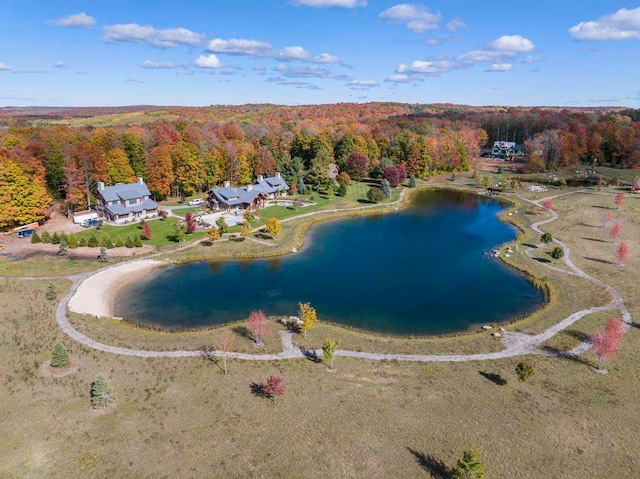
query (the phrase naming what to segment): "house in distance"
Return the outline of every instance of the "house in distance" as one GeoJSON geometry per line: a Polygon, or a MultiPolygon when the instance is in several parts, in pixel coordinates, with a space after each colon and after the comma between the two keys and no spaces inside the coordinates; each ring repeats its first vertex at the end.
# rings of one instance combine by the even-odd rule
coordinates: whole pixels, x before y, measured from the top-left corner
{"type": "Polygon", "coordinates": [[[525,155],[525,150],[524,145],[516,144],[516,142],[500,141],[495,141],[492,150],[491,157],[504,160],[511,161],[513,160],[515,156],[521,156],[525,155]]]}
{"type": "Polygon", "coordinates": [[[208,202],[210,208],[216,210],[248,209],[248,210],[264,208],[267,200],[280,195],[285,195],[290,188],[278,172],[275,176],[266,178],[262,175],[258,175],[256,184],[250,185],[243,187],[231,187],[229,181],[225,182],[223,187],[219,188],[211,188],[208,192],[209,197],[208,202]]]}
{"type": "Polygon", "coordinates": [[[117,224],[136,221],[156,216],[158,208],[157,203],[151,199],[151,194],[143,179],[138,178],[136,183],[128,184],[119,183],[112,186],[106,186],[101,182],[98,183],[98,187],[96,193],[96,201],[95,210],[105,221],[117,224]]]}

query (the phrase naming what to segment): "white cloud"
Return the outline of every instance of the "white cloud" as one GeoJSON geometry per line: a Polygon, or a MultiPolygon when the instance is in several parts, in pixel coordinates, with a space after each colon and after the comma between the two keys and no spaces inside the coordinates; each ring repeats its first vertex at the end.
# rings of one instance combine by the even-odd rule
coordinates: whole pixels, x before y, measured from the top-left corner
{"type": "Polygon", "coordinates": [[[424,6],[412,4],[398,4],[380,13],[380,18],[391,21],[394,21],[406,24],[407,28],[419,33],[438,28],[438,23],[443,20],[441,13],[433,13],[424,6]]]}
{"type": "Polygon", "coordinates": [[[201,55],[196,59],[194,63],[196,67],[200,68],[204,68],[211,69],[220,68],[224,66],[217,56],[214,54],[207,55],[201,55]]]}
{"type": "Polygon", "coordinates": [[[512,70],[513,65],[510,63],[496,63],[498,64],[493,64],[485,71],[488,72],[507,72],[512,70]]]}
{"type": "Polygon", "coordinates": [[[281,61],[298,61],[310,63],[340,63],[339,57],[326,53],[322,53],[318,55],[313,55],[301,46],[288,46],[278,50],[274,49],[270,43],[261,41],[246,39],[222,39],[218,38],[210,41],[206,49],[213,53],[236,55],[248,56],[256,58],[269,58],[281,61]]]}
{"type": "Polygon", "coordinates": [[[272,51],[272,47],[271,43],[247,39],[237,39],[233,38],[225,40],[220,38],[217,38],[212,40],[208,43],[207,50],[213,53],[223,53],[235,55],[260,56],[267,56],[272,51]]]}
{"type": "Polygon", "coordinates": [[[542,62],[544,60],[543,57],[530,55],[522,61],[524,62],[522,63],[529,64],[533,64],[542,62]]]}
{"type": "Polygon", "coordinates": [[[140,43],[147,43],[155,47],[162,48],[171,48],[181,45],[194,46],[203,42],[206,36],[183,28],[157,29],[150,25],[143,26],[136,24],[117,24],[103,27],[103,40],[109,43],[127,42],[140,43]]]}
{"type": "Polygon", "coordinates": [[[500,52],[491,51],[483,50],[474,50],[467,53],[461,55],[457,57],[458,61],[464,64],[470,65],[478,63],[482,63],[497,62],[505,56],[500,52]]]}
{"type": "Polygon", "coordinates": [[[366,91],[376,87],[380,86],[379,82],[372,80],[357,80],[353,79],[344,85],[348,87],[352,90],[359,91],[366,91]]]}
{"type": "Polygon", "coordinates": [[[305,6],[317,8],[325,8],[336,7],[347,8],[351,9],[357,7],[362,7],[367,6],[367,0],[291,0],[290,3],[295,6],[305,6]]]}
{"type": "Polygon", "coordinates": [[[278,72],[282,76],[290,78],[313,78],[328,79],[342,81],[349,81],[353,79],[346,75],[333,73],[323,67],[315,65],[302,67],[294,67],[290,65],[281,64],[273,69],[278,72]]]}
{"type": "Polygon", "coordinates": [[[454,32],[460,29],[468,27],[466,23],[458,19],[455,19],[447,23],[446,27],[449,31],[454,32]]]}
{"type": "Polygon", "coordinates": [[[78,14],[73,14],[66,17],[59,17],[52,20],[49,23],[56,26],[72,28],[88,28],[92,27],[96,25],[96,20],[92,17],[87,15],[83,12],[78,14]]]}
{"type": "Polygon", "coordinates": [[[145,60],[145,61],[141,63],[140,67],[144,69],[172,69],[177,67],[172,63],[170,62],[157,62],[150,60],[145,60]]]}
{"type": "Polygon", "coordinates": [[[402,74],[419,74],[427,76],[437,76],[450,71],[456,67],[455,62],[448,60],[427,61],[417,60],[408,65],[402,63],[397,69],[397,73],[402,74]]]}
{"type": "Polygon", "coordinates": [[[10,66],[4,63],[0,63],[0,71],[10,71],[14,69],[10,66]]]}
{"type": "Polygon", "coordinates": [[[386,79],[385,78],[385,82],[398,83],[415,83],[423,81],[423,79],[418,77],[411,76],[404,74],[394,74],[396,75],[392,75],[386,79]]]}
{"type": "Polygon", "coordinates": [[[640,40],[640,7],[633,9],[620,9],[615,13],[601,17],[595,21],[581,22],[569,29],[569,33],[577,40],[599,41],[612,40],[640,40]]]}
{"type": "Polygon", "coordinates": [[[486,45],[491,50],[508,53],[527,53],[535,50],[535,46],[532,41],[519,35],[505,35],[486,45]]]}
{"type": "Polygon", "coordinates": [[[59,61],[61,62],[57,62],[52,65],[53,67],[54,68],[63,70],[68,68],[68,66],[65,62],[59,61]]]}

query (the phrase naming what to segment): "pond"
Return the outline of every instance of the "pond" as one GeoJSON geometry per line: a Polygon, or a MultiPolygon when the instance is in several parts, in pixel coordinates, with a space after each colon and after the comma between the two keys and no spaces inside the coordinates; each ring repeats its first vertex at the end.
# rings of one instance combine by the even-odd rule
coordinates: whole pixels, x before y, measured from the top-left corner
{"type": "Polygon", "coordinates": [[[114,309],[116,314],[142,325],[172,329],[205,327],[243,319],[253,310],[260,309],[269,315],[296,315],[298,302],[310,302],[317,310],[320,319],[368,331],[398,335],[424,335],[462,332],[482,324],[504,322],[524,316],[543,305],[545,296],[526,276],[486,254],[496,247],[515,238],[515,228],[498,220],[497,216],[506,206],[497,200],[463,192],[448,190],[430,190],[415,193],[409,207],[386,214],[336,220],[313,226],[307,233],[304,247],[300,252],[275,259],[233,261],[200,262],[163,268],[120,293],[114,309]]]}

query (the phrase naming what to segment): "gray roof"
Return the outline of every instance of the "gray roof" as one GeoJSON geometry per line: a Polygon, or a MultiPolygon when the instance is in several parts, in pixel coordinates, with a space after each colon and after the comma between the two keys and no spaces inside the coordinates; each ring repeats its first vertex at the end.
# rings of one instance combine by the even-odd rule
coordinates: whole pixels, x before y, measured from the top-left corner
{"type": "Polygon", "coordinates": [[[134,212],[140,212],[144,210],[148,211],[157,209],[159,207],[155,201],[149,199],[147,200],[143,200],[141,204],[139,205],[126,206],[122,204],[118,204],[106,206],[103,208],[114,214],[121,215],[128,214],[134,212]]]}
{"type": "Polygon", "coordinates": [[[105,201],[109,201],[124,200],[138,198],[142,198],[146,196],[150,196],[150,192],[146,185],[147,184],[132,183],[134,184],[118,184],[111,186],[104,187],[104,189],[98,189],[97,194],[101,195],[105,201]]]}
{"type": "Polygon", "coordinates": [[[213,188],[208,192],[212,193],[219,202],[232,206],[239,205],[244,203],[251,204],[258,194],[263,192],[253,188],[249,191],[245,188],[223,187],[225,188],[213,188]]]}
{"type": "Polygon", "coordinates": [[[273,177],[265,178],[264,181],[266,181],[269,185],[273,187],[277,190],[289,189],[289,187],[282,177],[277,177],[273,177]]]}

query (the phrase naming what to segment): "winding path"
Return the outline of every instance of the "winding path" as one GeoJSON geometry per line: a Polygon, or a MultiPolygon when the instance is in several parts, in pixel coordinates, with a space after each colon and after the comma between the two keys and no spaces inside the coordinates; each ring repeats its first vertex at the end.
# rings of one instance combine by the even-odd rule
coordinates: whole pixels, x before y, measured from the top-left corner
{"type": "MultiPolygon", "coordinates": [[[[566,251],[563,260],[570,272],[544,263],[539,264],[559,272],[584,278],[606,289],[612,295],[612,300],[606,305],[578,311],[539,334],[535,335],[504,331],[502,341],[505,348],[499,352],[468,354],[412,355],[404,354],[390,354],[337,350],[336,356],[350,357],[381,361],[444,362],[482,361],[534,354],[568,356],[581,354],[589,348],[589,343],[585,342],[570,351],[554,353],[540,349],[541,344],[573,324],[581,318],[595,312],[614,310],[620,310],[627,327],[633,322],[620,291],[581,270],[570,260],[570,248],[564,243],[554,237],[554,241],[566,251]]],[[[56,319],[62,331],[80,344],[101,351],[115,354],[138,357],[194,357],[207,355],[222,356],[220,352],[203,350],[189,351],[153,351],[132,349],[108,345],[98,342],[75,329],[67,316],[68,303],[82,282],[97,272],[140,260],[131,260],[88,273],[66,276],[44,277],[2,277],[2,279],[23,280],[68,279],[72,281],[72,287],[58,305],[56,312],[56,319]]],[[[299,359],[314,355],[320,356],[322,351],[306,351],[293,345],[293,334],[288,331],[280,332],[283,349],[279,354],[268,354],[228,353],[227,357],[236,359],[256,361],[271,361],[287,359],[299,359]]],[[[381,206],[372,205],[341,210],[326,210],[313,212],[282,220],[289,221],[322,213],[360,210],[381,206]]],[[[532,230],[540,234],[544,233],[540,227],[558,219],[558,214],[550,209],[551,217],[531,225],[532,230]]],[[[539,207],[544,201],[566,195],[588,192],[581,190],[574,192],[543,198],[535,201],[518,196],[522,200],[539,207]]],[[[403,200],[406,190],[402,190],[400,198],[387,206],[396,205],[403,200]]],[[[167,254],[163,252],[144,257],[144,260],[167,254]]],[[[175,250],[177,251],[193,247],[195,243],[175,250]]],[[[530,254],[531,247],[526,254],[530,254]]]]}

